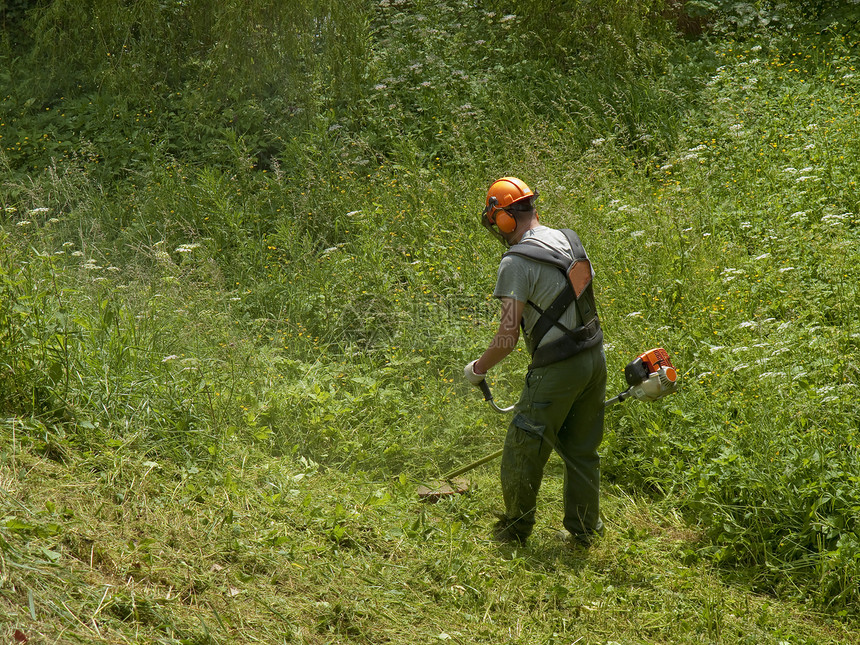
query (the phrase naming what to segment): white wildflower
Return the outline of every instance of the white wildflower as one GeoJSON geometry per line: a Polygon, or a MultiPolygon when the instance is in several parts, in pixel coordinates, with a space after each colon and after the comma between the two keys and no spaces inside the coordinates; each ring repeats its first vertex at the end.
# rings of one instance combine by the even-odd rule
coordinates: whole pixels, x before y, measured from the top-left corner
{"type": "Polygon", "coordinates": [[[771,257],[771,253],[767,252],[753,258],[756,261],[766,259],[771,257]]]}
{"type": "Polygon", "coordinates": [[[642,316],[642,312],[640,311],[635,311],[626,315],[627,318],[642,316]]]}
{"type": "Polygon", "coordinates": [[[27,227],[33,224],[32,223],[32,222],[28,220],[22,220],[15,224],[19,227],[27,227]]]}
{"type": "Polygon", "coordinates": [[[787,266],[789,267],[784,267],[780,269],[779,270],[780,273],[784,273],[786,272],[795,270],[795,267],[791,266],[787,266]]]}
{"type": "Polygon", "coordinates": [[[821,222],[827,224],[831,226],[841,226],[843,222],[851,217],[852,213],[847,212],[840,214],[832,214],[826,215],[821,218],[821,222]]]}

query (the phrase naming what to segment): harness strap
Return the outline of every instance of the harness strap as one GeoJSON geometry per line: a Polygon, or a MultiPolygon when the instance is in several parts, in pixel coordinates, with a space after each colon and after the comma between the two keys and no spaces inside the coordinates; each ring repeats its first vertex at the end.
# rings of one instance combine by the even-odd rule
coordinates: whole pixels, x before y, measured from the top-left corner
{"type": "Polygon", "coordinates": [[[553,301],[547,309],[543,311],[533,301],[528,301],[528,304],[534,308],[540,315],[532,330],[532,335],[535,347],[537,347],[543,338],[554,325],[566,332],[567,334],[570,330],[565,326],[560,323],[560,318],[572,302],[575,302],[575,293],[573,288],[568,282],[565,288],[553,301]]]}
{"type": "Polygon", "coordinates": [[[558,339],[547,344],[536,348],[532,356],[532,361],[528,368],[530,370],[546,366],[572,356],[601,343],[603,339],[603,334],[597,315],[585,325],[576,328],[558,339]]]}
{"type": "MultiPolygon", "coordinates": [[[[531,301],[527,303],[540,315],[533,328],[531,335],[536,349],[549,330],[554,326],[560,329],[576,343],[580,343],[582,334],[588,330],[595,334],[592,323],[597,319],[591,279],[591,267],[581,241],[576,233],[569,229],[561,229],[570,244],[573,256],[573,260],[560,251],[539,245],[526,242],[512,246],[505,255],[511,254],[553,265],[565,275],[565,286],[545,311],[531,301]],[[575,303],[581,325],[572,331],[560,323],[560,319],[571,303],[575,303]],[[571,281],[573,279],[569,272],[579,270],[576,279],[580,289],[579,296],[571,281]],[[587,269],[587,276],[582,276],[582,269],[587,269]]],[[[599,332],[599,319],[596,324],[599,332]]],[[[549,345],[555,345],[557,340],[549,345]]]]}

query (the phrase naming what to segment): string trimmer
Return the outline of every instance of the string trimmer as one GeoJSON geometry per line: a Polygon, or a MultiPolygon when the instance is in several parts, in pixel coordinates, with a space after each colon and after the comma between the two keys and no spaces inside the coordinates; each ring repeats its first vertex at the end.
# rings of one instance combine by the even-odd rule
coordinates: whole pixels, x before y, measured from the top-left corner
{"type": "MultiPolygon", "coordinates": [[[[625,367],[624,373],[628,388],[605,402],[606,408],[631,398],[648,402],[657,400],[676,391],[679,385],[677,373],[666,350],[662,348],[654,348],[638,356],[625,367]]],[[[469,481],[460,476],[501,456],[504,451],[501,449],[469,464],[460,467],[444,475],[439,484],[432,487],[421,485],[417,490],[419,498],[428,501],[436,501],[443,497],[468,492],[469,481]]],[[[489,386],[484,379],[479,385],[485,400],[491,408],[500,413],[507,413],[514,410],[514,405],[502,407],[495,402],[489,386]]]]}

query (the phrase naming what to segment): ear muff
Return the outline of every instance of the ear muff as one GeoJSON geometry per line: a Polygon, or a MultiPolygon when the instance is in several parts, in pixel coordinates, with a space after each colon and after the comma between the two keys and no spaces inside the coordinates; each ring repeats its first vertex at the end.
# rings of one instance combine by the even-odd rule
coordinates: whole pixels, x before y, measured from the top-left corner
{"type": "Polygon", "coordinates": [[[488,204],[484,211],[484,215],[489,224],[496,226],[502,233],[512,233],[516,228],[516,220],[509,213],[498,206],[498,199],[494,196],[488,197],[488,204]]]}
{"type": "Polygon", "coordinates": [[[516,219],[504,210],[496,209],[494,213],[495,224],[501,232],[508,234],[513,232],[516,228],[517,224],[516,219]]]}

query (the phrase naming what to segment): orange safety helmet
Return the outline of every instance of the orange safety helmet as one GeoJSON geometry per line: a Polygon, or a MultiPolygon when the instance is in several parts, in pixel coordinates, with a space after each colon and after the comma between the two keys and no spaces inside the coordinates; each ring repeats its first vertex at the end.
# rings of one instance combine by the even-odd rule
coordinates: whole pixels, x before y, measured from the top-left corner
{"type": "Polygon", "coordinates": [[[512,233],[516,228],[517,223],[513,215],[509,211],[531,211],[534,207],[534,201],[539,194],[534,192],[520,179],[513,177],[504,177],[493,182],[488,191],[486,199],[486,206],[483,213],[484,224],[495,225],[502,233],[512,233]]]}

